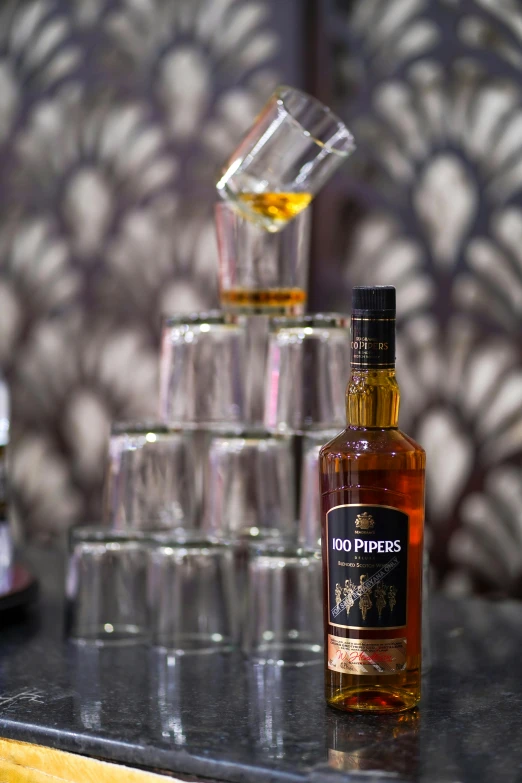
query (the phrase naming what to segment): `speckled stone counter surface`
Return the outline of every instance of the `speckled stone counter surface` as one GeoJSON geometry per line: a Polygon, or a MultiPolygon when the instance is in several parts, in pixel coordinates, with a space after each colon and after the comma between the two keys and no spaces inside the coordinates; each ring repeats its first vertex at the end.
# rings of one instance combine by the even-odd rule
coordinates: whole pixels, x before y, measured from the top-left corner
{"type": "MultiPolygon", "coordinates": [[[[321,665],[298,669],[248,666],[239,656],[176,658],[141,648],[93,648],[76,646],[63,640],[62,613],[57,589],[48,590],[45,584],[39,610],[23,622],[2,629],[0,647],[0,735],[130,764],[189,776],[241,783],[307,780],[314,783],[342,781],[422,781],[426,783],[502,783],[522,780],[522,605],[513,602],[489,603],[476,599],[460,602],[437,598],[432,601],[432,634],[433,668],[425,679],[423,700],[419,710],[396,716],[362,716],[339,713],[326,707],[322,699],[323,674],[321,665]]],[[[52,568],[55,585],[57,569],[47,563],[46,570],[52,568]]]]}

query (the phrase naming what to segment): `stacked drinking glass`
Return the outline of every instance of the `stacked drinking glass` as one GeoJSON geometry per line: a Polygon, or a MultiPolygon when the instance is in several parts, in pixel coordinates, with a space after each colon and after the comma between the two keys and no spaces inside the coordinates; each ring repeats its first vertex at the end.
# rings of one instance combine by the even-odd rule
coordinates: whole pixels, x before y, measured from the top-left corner
{"type": "Polygon", "coordinates": [[[221,311],[165,317],[160,360],[160,421],[114,426],[109,449],[104,505],[104,527],[73,530],[67,588],[71,637],[97,643],[146,641],[176,654],[222,652],[240,646],[249,659],[261,663],[302,665],[322,658],[322,601],[320,547],[320,496],[317,467],[319,448],[345,425],[344,392],[349,370],[349,334],[346,316],[334,314],[306,314],[310,213],[306,208],[315,194],[353,148],[352,136],[330,110],[299,91],[280,87],[228,163],[217,188],[223,199],[216,207],[221,311]]]}

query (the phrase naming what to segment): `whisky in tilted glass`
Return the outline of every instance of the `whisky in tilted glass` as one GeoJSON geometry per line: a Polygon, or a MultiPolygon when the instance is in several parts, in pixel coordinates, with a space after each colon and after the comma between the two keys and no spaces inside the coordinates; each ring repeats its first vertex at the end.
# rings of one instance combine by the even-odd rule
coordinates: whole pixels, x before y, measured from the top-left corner
{"type": "Polygon", "coordinates": [[[345,161],[355,148],[353,137],[342,121],[327,107],[311,96],[288,86],[280,86],[271,97],[242,141],[229,158],[216,187],[220,196],[234,207],[236,211],[269,232],[277,232],[283,229],[291,220],[304,211],[310,202],[341,164],[345,161]]]}
{"type": "Polygon", "coordinates": [[[309,205],[313,197],[311,193],[303,192],[266,192],[254,193],[242,192],[238,194],[238,202],[237,207],[243,216],[271,232],[276,232],[285,227],[289,220],[293,219],[309,205]]]}
{"type": "Polygon", "coordinates": [[[325,690],[327,703],[341,710],[384,712],[399,712],[413,707],[419,702],[421,690],[421,610],[425,469],[425,454],[422,448],[398,429],[399,389],[395,374],[395,288],[386,286],[354,288],[352,305],[351,374],[347,389],[347,428],[320,451],[325,642],[325,690]]]}

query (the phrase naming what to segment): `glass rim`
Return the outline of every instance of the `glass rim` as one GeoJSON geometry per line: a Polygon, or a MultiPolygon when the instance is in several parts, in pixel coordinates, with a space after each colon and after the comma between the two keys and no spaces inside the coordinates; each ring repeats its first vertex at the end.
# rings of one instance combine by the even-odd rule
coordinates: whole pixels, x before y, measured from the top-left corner
{"type": "Polygon", "coordinates": [[[114,421],[111,426],[111,436],[116,435],[127,435],[131,436],[138,435],[145,435],[149,433],[153,433],[158,435],[175,434],[177,433],[171,429],[163,422],[151,420],[135,421],[124,421],[114,421]]]}
{"type": "Polygon", "coordinates": [[[164,530],[150,531],[147,536],[149,541],[157,548],[171,548],[176,550],[185,548],[194,549],[210,548],[211,549],[230,550],[231,546],[229,541],[213,535],[204,533],[204,531],[179,529],[180,530],[164,530]]]}
{"type": "Polygon", "coordinates": [[[170,547],[174,549],[188,548],[193,549],[209,548],[214,549],[230,550],[233,541],[195,529],[185,529],[181,528],[165,529],[155,528],[138,530],[134,528],[123,528],[105,527],[99,524],[83,524],[69,529],[69,538],[70,546],[80,543],[93,544],[99,543],[106,544],[134,544],[147,545],[147,548],[155,548],[170,547]]]}
{"type": "Polygon", "coordinates": [[[182,419],[173,415],[167,415],[169,421],[168,425],[170,433],[206,433],[212,435],[220,435],[224,432],[234,435],[242,432],[244,425],[241,419],[235,420],[224,417],[215,419],[205,418],[195,420],[195,418],[186,418],[182,419]]]}
{"type": "Polygon", "coordinates": [[[69,538],[70,544],[83,543],[142,543],[150,538],[150,533],[145,530],[114,528],[107,526],[99,524],[82,524],[78,526],[71,527],[69,531],[69,538]]]}
{"type": "Polygon", "coordinates": [[[167,633],[159,633],[153,636],[152,649],[155,654],[172,656],[178,658],[187,658],[195,656],[202,656],[232,652],[238,647],[231,634],[218,634],[222,637],[220,641],[213,640],[213,634],[193,633],[183,632],[167,633]],[[190,646],[196,641],[198,644],[197,648],[190,646]]]}
{"type": "Polygon", "coordinates": [[[349,316],[345,314],[332,312],[324,313],[319,312],[297,316],[275,316],[270,319],[270,326],[271,330],[278,330],[286,328],[343,328],[348,329],[350,324],[350,320],[349,316]]]}
{"type": "Polygon", "coordinates": [[[242,424],[240,429],[233,429],[211,432],[210,435],[210,444],[218,440],[229,439],[251,441],[271,441],[285,442],[291,440],[291,436],[284,433],[280,433],[269,430],[263,427],[259,427],[245,428],[242,424]]]}
{"type": "Polygon", "coordinates": [[[150,630],[145,626],[135,626],[137,630],[124,632],[121,636],[121,627],[116,624],[116,634],[104,630],[105,624],[101,624],[90,627],[86,630],[75,630],[69,633],[68,640],[76,647],[81,649],[96,648],[114,648],[148,646],[150,638],[150,630]]]}
{"type": "Polygon", "coordinates": [[[273,94],[279,104],[281,104],[293,122],[308,136],[317,144],[329,152],[338,156],[344,159],[350,156],[355,150],[355,141],[353,135],[348,128],[345,123],[331,108],[315,97],[304,91],[286,84],[282,84],[277,87],[273,94]],[[348,145],[348,149],[344,150],[337,149],[326,144],[311,133],[294,115],[285,102],[285,95],[292,94],[298,95],[304,98],[318,110],[325,115],[328,115],[335,124],[346,131],[346,141],[348,145]]]}
{"type": "Polygon", "coordinates": [[[251,555],[262,557],[281,557],[299,559],[308,559],[320,562],[321,558],[321,551],[308,546],[303,546],[297,541],[286,538],[273,537],[248,542],[248,548],[251,555]]]}
{"type": "Polygon", "coordinates": [[[239,321],[237,314],[229,313],[218,309],[206,311],[185,313],[173,314],[164,314],[162,318],[162,326],[164,327],[188,325],[189,326],[197,326],[207,323],[211,325],[237,325],[239,321]]]}

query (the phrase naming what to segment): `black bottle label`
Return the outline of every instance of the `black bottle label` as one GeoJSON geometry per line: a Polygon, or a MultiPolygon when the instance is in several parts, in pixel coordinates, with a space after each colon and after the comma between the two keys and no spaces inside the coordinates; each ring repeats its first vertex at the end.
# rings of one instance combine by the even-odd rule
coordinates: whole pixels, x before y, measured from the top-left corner
{"type": "Polygon", "coordinates": [[[352,315],[351,348],[352,352],[351,363],[353,368],[369,369],[391,369],[395,367],[395,318],[364,313],[352,315]]]}
{"type": "Polygon", "coordinates": [[[330,625],[344,628],[382,630],[405,627],[407,622],[407,591],[409,518],[407,514],[393,507],[374,505],[355,504],[338,506],[328,511],[326,523],[328,583],[328,616],[330,625]]]}

